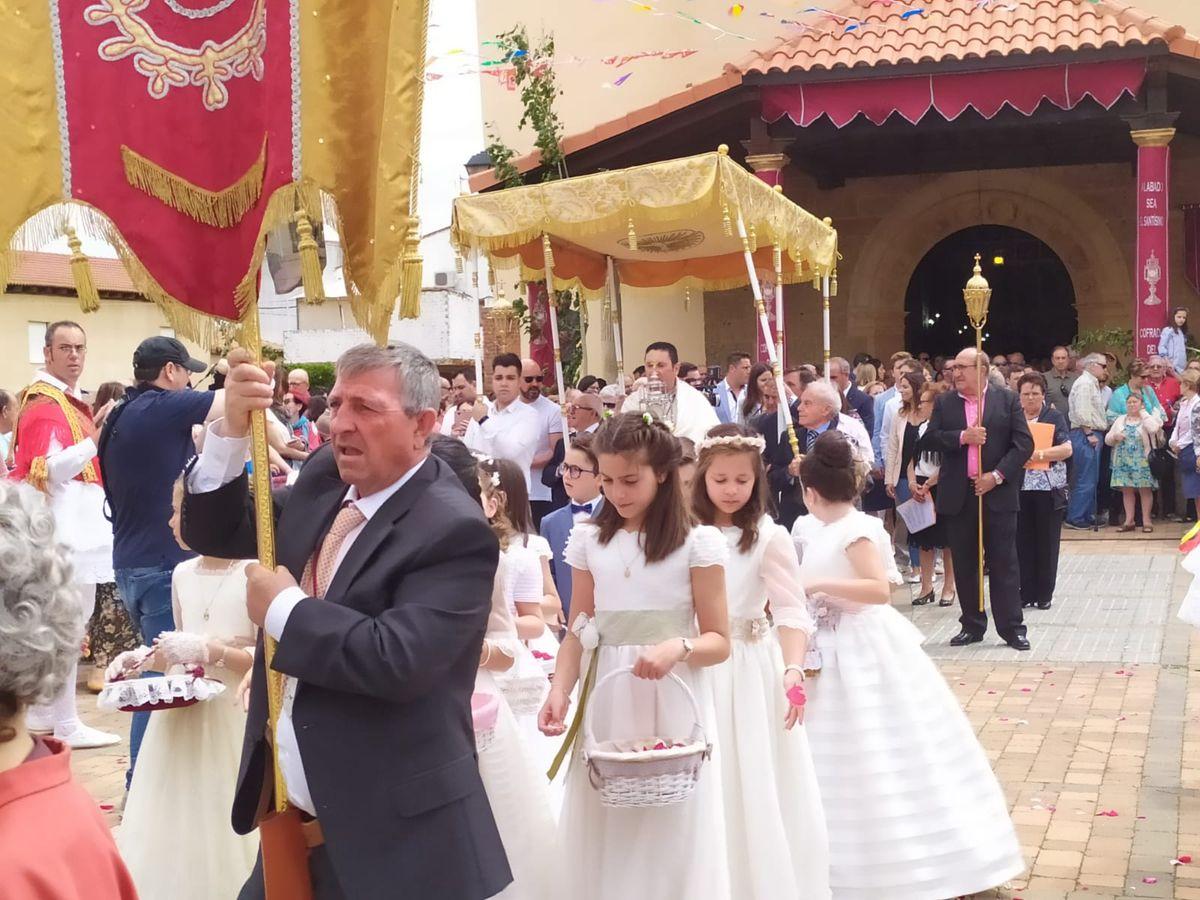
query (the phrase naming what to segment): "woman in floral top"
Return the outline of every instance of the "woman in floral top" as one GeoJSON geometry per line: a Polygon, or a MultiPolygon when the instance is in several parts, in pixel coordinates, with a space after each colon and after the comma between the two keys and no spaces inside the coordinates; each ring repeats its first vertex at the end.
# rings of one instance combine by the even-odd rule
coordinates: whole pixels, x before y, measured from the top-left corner
{"type": "Polygon", "coordinates": [[[1028,423],[1047,423],[1053,425],[1054,433],[1051,448],[1035,450],[1024,472],[1017,529],[1017,540],[1022,606],[1049,610],[1055,588],[1062,526],[1067,503],[1067,483],[1066,460],[1073,455],[1068,426],[1062,414],[1046,402],[1046,380],[1040,373],[1031,372],[1022,376],[1017,384],[1020,402],[1028,423]],[[1046,462],[1050,464],[1048,469],[1030,468],[1046,462]]]}

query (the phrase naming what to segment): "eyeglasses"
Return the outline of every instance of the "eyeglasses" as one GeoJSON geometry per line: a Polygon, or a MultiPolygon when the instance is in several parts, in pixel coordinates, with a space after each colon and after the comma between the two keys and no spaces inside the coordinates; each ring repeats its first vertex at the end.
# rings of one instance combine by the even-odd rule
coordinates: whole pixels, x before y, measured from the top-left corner
{"type": "Polygon", "coordinates": [[[615,409],[618,404],[614,401],[604,401],[602,404],[605,409],[615,409]]]}
{"type": "Polygon", "coordinates": [[[543,375],[539,375],[537,376],[524,376],[523,379],[526,384],[541,383],[545,380],[543,375]]]}
{"type": "Polygon", "coordinates": [[[86,354],[87,350],[87,345],[82,345],[59,344],[53,348],[59,352],[68,355],[77,355],[81,356],[86,354]]]}
{"type": "Polygon", "coordinates": [[[585,474],[595,476],[598,474],[597,470],[591,469],[586,469],[573,465],[562,463],[557,467],[556,472],[557,476],[561,477],[568,476],[574,479],[578,479],[585,474]]]}

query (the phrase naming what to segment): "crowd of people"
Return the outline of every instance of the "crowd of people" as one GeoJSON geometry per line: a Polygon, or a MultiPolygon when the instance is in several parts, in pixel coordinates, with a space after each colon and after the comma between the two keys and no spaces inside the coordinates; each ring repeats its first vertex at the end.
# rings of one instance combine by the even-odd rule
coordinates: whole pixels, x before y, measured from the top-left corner
{"type": "Polygon", "coordinates": [[[985,640],[989,620],[1009,648],[1029,650],[1025,610],[1052,606],[1062,526],[1096,528],[1110,509],[1119,530],[1152,529],[1153,515],[1195,517],[1198,372],[1186,362],[1186,314],[1177,315],[1155,358],[1132,362],[1120,387],[1110,358],[1058,347],[1044,364],[966,349],[951,358],[907,353],[830,359],[828,380],[813,364],[788,367],[779,386],[771,368],[737,352],[717,368],[685,363],[669,341],[654,341],[624,383],[587,375],[552,399],[539,363],[505,352],[491,360],[486,393],[472,368],[444,374],[414,347],[356,347],[342,356],[328,394],[301,368],[253,364],[242,350],[209,368],[173,338],[150,337],[135,349],[131,383],[82,392],[87,334],[72,321],[47,328],[44,367],[22,392],[0,392],[0,446],[8,478],[0,500],[0,870],[16,872],[17,898],[52,877],[90,897],[254,898],[278,894],[279,858],[259,846],[302,848],[292,861],[318,898],[389,896],[398,883],[418,897],[611,898],[642,894],[720,898],[948,898],[989,889],[1025,868],[1003,795],[971,727],[910,622],[893,607],[893,587],[910,582],[913,605],[959,606],[958,647],[985,640]],[[68,754],[124,739],[83,725],[76,704],[76,665],[85,628],[98,691],[119,682],[137,693],[166,672],[214,682],[225,690],[184,709],[132,712],[124,817],[113,842],[68,773],[68,754]],[[257,565],[249,422],[260,411],[267,415],[278,569],[257,565]],[[72,820],[58,852],[10,853],[15,811],[72,820]],[[272,638],[283,703],[271,730],[264,637],[272,638]],[[987,605],[979,598],[981,564],[989,581],[987,605]]]}

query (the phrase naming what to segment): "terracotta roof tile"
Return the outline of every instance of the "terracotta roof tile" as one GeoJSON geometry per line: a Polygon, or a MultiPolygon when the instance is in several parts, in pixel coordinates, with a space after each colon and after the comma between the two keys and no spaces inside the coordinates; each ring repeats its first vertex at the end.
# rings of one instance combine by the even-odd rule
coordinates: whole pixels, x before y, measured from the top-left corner
{"type": "MultiPolygon", "coordinates": [[[[74,283],[70,269],[70,258],[64,254],[22,251],[14,251],[9,282],[13,285],[74,289],[74,283]]],[[[96,286],[101,291],[136,293],[136,289],[121,262],[116,259],[91,257],[90,262],[96,286]]]]}
{"type": "Polygon", "coordinates": [[[1200,43],[1183,29],[1117,0],[964,0],[841,0],[823,20],[815,19],[802,31],[754,53],[730,69],[743,74],[827,70],[902,63],[919,63],[1097,48],[1165,43],[1172,52],[1188,56],[1200,56],[1200,43]],[[921,13],[902,18],[920,8],[921,13]]]}

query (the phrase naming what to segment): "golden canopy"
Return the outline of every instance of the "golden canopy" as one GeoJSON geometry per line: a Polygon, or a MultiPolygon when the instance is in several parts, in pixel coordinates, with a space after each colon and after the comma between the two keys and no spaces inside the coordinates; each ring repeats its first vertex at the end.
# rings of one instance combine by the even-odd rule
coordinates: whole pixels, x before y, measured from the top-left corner
{"type": "Polygon", "coordinates": [[[555,290],[578,288],[585,297],[594,298],[605,292],[607,256],[618,262],[621,284],[637,287],[663,287],[686,280],[708,291],[745,286],[749,280],[742,244],[735,225],[740,213],[759,269],[771,270],[773,246],[783,249],[783,283],[795,283],[830,274],[835,267],[837,231],[741,167],[722,149],[701,155],[458,198],[455,202],[450,237],[464,257],[480,252],[498,269],[520,269],[520,280],[543,280],[543,235],[548,236],[553,248],[555,290]]]}

